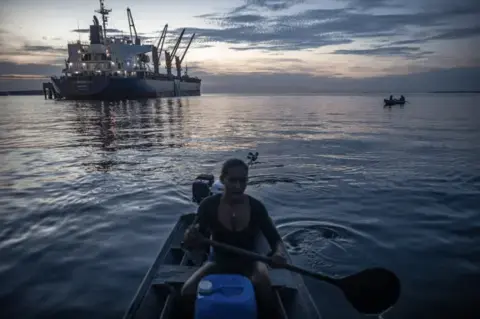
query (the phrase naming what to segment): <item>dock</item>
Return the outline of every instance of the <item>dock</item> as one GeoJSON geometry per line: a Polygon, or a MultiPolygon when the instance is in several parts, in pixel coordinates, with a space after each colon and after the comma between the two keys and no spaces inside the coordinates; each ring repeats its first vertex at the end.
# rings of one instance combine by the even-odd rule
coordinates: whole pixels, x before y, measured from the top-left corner
{"type": "Polygon", "coordinates": [[[61,98],[61,96],[55,89],[52,83],[50,82],[44,82],[42,86],[43,88],[43,92],[45,99],[57,99],[61,98]]]}

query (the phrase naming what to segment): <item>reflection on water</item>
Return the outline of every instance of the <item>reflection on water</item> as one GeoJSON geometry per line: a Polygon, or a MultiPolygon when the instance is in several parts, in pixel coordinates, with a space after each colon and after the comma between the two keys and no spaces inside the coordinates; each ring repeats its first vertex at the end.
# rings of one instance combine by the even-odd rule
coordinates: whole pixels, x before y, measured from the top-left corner
{"type": "Polygon", "coordinates": [[[128,164],[128,162],[119,162],[115,154],[116,152],[134,149],[141,151],[150,151],[153,147],[157,150],[164,148],[181,148],[185,144],[184,115],[184,109],[189,107],[188,98],[170,99],[142,100],[137,100],[110,102],[96,101],[76,102],[68,106],[77,117],[71,128],[80,136],[77,138],[78,146],[86,149],[90,159],[100,157],[97,161],[83,163],[87,168],[107,172],[114,166],[120,164],[128,164]]]}

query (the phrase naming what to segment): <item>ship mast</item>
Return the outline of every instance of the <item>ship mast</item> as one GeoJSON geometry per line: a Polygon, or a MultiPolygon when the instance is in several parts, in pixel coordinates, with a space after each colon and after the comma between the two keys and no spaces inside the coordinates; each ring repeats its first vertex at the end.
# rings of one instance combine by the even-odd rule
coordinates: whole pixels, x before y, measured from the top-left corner
{"type": "Polygon", "coordinates": [[[103,29],[104,41],[106,41],[106,27],[108,20],[108,14],[113,10],[111,9],[106,9],[104,5],[104,0],[99,0],[100,4],[100,9],[95,11],[95,12],[100,13],[102,17],[103,29]]]}

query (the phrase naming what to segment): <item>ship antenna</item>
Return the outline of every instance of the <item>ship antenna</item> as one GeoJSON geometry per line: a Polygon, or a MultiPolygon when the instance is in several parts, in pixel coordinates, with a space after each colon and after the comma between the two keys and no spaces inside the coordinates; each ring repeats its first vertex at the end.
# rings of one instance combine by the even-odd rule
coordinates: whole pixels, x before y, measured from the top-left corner
{"type": "Polygon", "coordinates": [[[78,40],[79,44],[81,41],[81,35],[79,25],[79,21],[77,18],[77,26],[78,40]]]}
{"type": "Polygon", "coordinates": [[[100,9],[95,11],[96,12],[101,14],[102,18],[103,28],[104,42],[106,42],[106,28],[108,20],[108,14],[113,10],[111,9],[106,9],[104,5],[104,0],[99,0],[100,4],[100,9]]]}

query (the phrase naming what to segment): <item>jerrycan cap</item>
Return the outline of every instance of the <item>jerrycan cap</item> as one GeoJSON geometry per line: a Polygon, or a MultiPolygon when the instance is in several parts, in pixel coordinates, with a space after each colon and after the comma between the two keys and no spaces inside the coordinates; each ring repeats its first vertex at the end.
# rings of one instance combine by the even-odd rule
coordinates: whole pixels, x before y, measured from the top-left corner
{"type": "Polygon", "coordinates": [[[208,280],[201,280],[198,286],[198,292],[201,293],[207,293],[211,292],[211,291],[213,287],[212,282],[208,280]]]}

